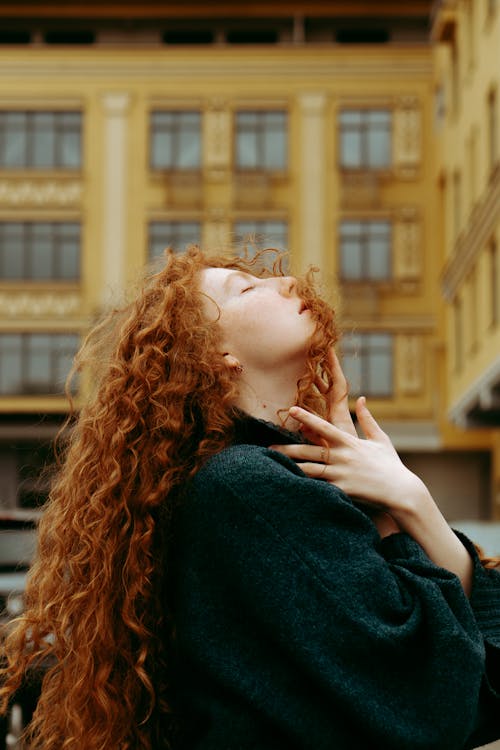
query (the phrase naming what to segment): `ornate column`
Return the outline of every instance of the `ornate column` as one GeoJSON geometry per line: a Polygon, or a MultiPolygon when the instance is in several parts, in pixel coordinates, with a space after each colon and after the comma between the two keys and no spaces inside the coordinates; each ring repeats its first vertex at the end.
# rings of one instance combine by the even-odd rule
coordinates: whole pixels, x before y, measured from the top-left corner
{"type": "Polygon", "coordinates": [[[125,279],[126,225],[127,173],[126,141],[127,137],[127,114],[131,96],[127,92],[105,93],[102,98],[105,117],[104,127],[103,204],[103,303],[109,302],[110,297],[123,288],[125,279]]]}
{"type": "Polygon", "coordinates": [[[300,257],[307,258],[307,264],[323,266],[325,246],[325,144],[325,120],[326,94],[322,92],[300,94],[299,101],[301,115],[299,175],[300,195],[300,236],[301,248],[300,257]]]}

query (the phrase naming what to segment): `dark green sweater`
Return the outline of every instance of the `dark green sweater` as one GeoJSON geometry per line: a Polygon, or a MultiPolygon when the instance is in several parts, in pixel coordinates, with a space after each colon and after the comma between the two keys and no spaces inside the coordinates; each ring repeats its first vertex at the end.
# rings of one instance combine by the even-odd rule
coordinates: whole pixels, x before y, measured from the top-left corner
{"type": "Polygon", "coordinates": [[[297,441],[296,437],[251,418],[240,425],[239,443],[212,457],[193,479],[176,519],[172,576],[176,653],[173,686],[184,721],[185,738],[179,747],[200,750],[461,750],[500,737],[500,572],[485,571],[475,557],[474,588],[469,602],[454,574],[435,566],[412,538],[402,532],[381,540],[370,518],[335,486],[306,477],[295,463],[265,445],[297,441]]]}

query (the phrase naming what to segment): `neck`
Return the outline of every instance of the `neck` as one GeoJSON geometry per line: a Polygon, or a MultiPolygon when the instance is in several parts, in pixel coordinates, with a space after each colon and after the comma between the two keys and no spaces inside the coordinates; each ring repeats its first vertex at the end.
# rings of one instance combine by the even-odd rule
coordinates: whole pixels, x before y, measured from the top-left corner
{"type": "Polygon", "coordinates": [[[244,372],[241,379],[239,393],[236,405],[242,410],[256,418],[266,420],[282,426],[286,419],[286,427],[291,430],[297,427],[295,421],[287,416],[288,409],[296,403],[297,382],[303,373],[282,373],[279,377],[274,373],[267,375],[262,373],[256,374],[244,372]]]}

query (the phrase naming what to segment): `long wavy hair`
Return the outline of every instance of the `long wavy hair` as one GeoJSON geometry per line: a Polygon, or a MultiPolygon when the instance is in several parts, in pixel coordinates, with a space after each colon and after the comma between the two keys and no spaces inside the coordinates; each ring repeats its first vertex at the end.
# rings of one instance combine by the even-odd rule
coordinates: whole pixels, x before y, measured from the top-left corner
{"type": "MultiPolygon", "coordinates": [[[[18,689],[37,671],[44,671],[42,691],[27,736],[28,747],[38,750],[155,750],[169,746],[173,723],[168,681],[168,638],[170,615],[161,594],[168,572],[165,568],[164,542],[179,490],[210,456],[224,448],[230,441],[236,416],[237,378],[224,364],[217,323],[204,318],[198,280],[202,268],[219,267],[243,270],[259,276],[283,275],[279,253],[273,256],[274,267],[269,269],[269,258],[232,258],[207,256],[195,246],[179,256],[167,250],[164,266],[146,279],[133,301],[108,313],[87,337],[74,363],[89,396],[66,430],[60,464],[39,528],[37,555],[27,581],[24,614],[10,625],[4,648],[0,711],[5,710],[18,689]],[[168,528],[159,535],[158,526],[168,528]]],[[[332,387],[332,372],[326,353],[337,337],[333,311],[316,293],[312,272],[298,281],[297,292],[314,316],[316,324],[303,377],[297,382],[296,403],[325,417],[325,392],[332,387]]]]}

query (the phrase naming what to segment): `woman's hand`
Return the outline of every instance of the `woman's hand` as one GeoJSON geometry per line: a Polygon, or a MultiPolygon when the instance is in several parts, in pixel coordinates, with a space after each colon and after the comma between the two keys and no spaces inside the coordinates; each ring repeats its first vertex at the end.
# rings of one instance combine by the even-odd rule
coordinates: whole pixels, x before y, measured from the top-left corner
{"type": "MultiPolygon", "coordinates": [[[[356,416],[367,439],[361,439],[349,429],[340,429],[329,422],[298,407],[291,407],[290,415],[302,425],[304,433],[314,444],[278,445],[270,447],[294,459],[307,476],[332,483],[354,498],[360,500],[383,514],[373,517],[382,537],[399,529],[405,531],[417,541],[435,564],[449,570],[458,576],[466,594],[470,595],[473,565],[470,555],[444,519],[424,483],[402,463],[390,439],[381,429],[367,408],[363,397],[356,401],[356,416]]],[[[344,406],[339,405],[340,413],[342,419],[344,406]]],[[[344,419],[344,427],[350,427],[344,419]]]]}
{"type": "MultiPolygon", "coordinates": [[[[330,424],[356,438],[358,437],[350,412],[348,400],[348,385],[333,346],[329,353],[330,364],[333,380],[333,386],[327,394],[325,385],[319,378],[317,383],[318,389],[328,397],[328,420],[330,424]]],[[[387,536],[400,530],[393,518],[386,512],[381,511],[372,506],[370,509],[369,514],[381,537],[387,536]]],[[[324,448],[329,448],[328,440],[310,428],[302,421],[300,429],[305,438],[311,443],[318,445],[324,448]]]]}
{"type": "Polygon", "coordinates": [[[273,447],[296,461],[307,476],[330,482],[351,496],[364,502],[376,509],[395,515],[406,515],[423,498],[430,496],[422,481],[402,463],[389,438],[381,429],[367,408],[363,397],[356,402],[356,412],[359,424],[367,439],[359,439],[349,414],[347,419],[343,402],[336,399],[333,414],[340,414],[343,429],[299,407],[292,407],[289,414],[301,424],[303,433],[313,444],[282,445],[273,447]]]}

